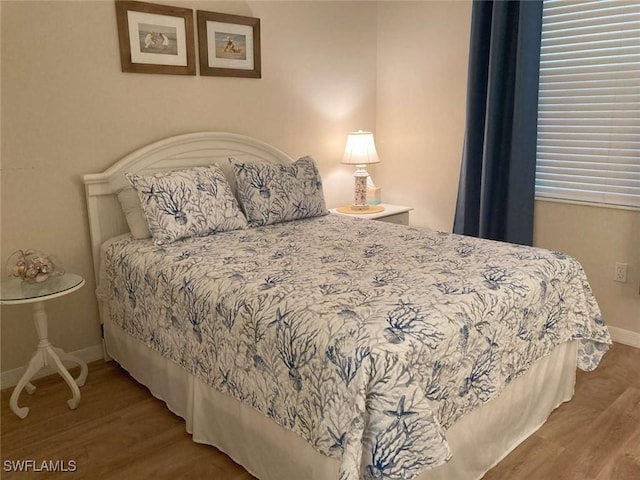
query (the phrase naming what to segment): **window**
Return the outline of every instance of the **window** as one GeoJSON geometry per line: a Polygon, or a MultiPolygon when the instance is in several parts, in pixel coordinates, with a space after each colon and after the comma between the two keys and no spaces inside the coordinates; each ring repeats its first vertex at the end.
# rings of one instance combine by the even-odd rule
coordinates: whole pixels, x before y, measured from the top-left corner
{"type": "Polygon", "coordinates": [[[536,185],[536,196],[636,208],[640,208],[640,4],[637,0],[623,1],[602,0],[577,2],[573,1],[544,0],[540,76],[536,185]]]}

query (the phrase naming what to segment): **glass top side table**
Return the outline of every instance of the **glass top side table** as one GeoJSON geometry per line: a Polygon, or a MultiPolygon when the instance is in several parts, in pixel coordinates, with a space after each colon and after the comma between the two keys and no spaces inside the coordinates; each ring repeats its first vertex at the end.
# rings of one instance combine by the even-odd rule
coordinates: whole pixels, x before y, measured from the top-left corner
{"type": "Polygon", "coordinates": [[[47,316],[44,305],[44,301],[66,295],[79,289],[85,284],[85,280],[79,275],[67,273],[59,277],[53,278],[41,283],[27,283],[18,278],[13,278],[0,283],[0,304],[7,305],[33,303],[33,317],[39,340],[38,347],[28,364],[26,370],[20,379],[10,398],[10,408],[19,418],[25,418],[29,411],[28,407],[19,407],[17,402],[21,392],[25,388],[30,395],[36,388],[30,381],[37,372],[46,366],[50,366],[62,376],[72,391],[72,398],[66,402],[72,410],[79,406],[80,398],[79,387],[83,386],[86,380],[88,369],[86,362],[52,345],[48,339],[47,322],[47,316]],[[80,374],[75,380],[65,367],[61,361],[71,362],[80,366],[80,374]]]}

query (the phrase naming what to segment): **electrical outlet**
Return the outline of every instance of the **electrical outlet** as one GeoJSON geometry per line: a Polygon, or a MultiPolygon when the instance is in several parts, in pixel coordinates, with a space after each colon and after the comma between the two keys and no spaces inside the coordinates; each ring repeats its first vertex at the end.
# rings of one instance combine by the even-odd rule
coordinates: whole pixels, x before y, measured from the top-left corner
{"type": "Polygon", "coordinates": [[[620,282],[625,283],[627,280],[627,274],[628,264],[619,262],[615,263],[614,271],[613,280],[617,282],[620,282]]]}

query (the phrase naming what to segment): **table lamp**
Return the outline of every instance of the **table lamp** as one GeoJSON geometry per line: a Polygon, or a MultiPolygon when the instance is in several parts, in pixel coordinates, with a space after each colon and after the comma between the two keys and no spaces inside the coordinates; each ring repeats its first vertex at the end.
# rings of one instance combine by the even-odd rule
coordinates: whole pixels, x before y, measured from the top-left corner
{"type": "Polygon", "coordinates": [[[341,164],[357,165],[354,173],[355,183],[355,188],[354,203],[349,206],[339,207],[338,210],[342,213],[375,213],[385,210],[380,206],[370,206],[367,202],[367,180],[369,176],[366,168],[367,164],[379,163],[380,161],[376,151],[374,140],[373,133],[359,130],[348,134],[345,150],[341,164]]]}

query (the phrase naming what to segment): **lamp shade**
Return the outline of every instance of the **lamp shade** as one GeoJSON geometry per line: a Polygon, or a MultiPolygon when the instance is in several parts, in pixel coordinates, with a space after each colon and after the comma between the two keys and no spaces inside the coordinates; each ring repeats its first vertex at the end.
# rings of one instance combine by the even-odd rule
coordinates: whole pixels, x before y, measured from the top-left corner
{"type": "Polygon", "coordinates": [[[379,163],[380,161],[376,151],[373,134],[372,132],[357,131],[348,134],[345,151],[341,162],[345,164],[364,165],[368,164],[379,163]]]}

